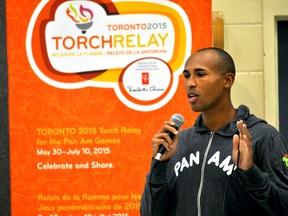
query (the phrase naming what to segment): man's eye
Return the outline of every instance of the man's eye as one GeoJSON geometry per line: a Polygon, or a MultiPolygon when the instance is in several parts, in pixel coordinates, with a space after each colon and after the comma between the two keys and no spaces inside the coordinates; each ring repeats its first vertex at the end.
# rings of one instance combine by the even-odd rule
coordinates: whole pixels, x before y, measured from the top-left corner
{"type": "Polygon", "coordinates": [[[184,78],[189,79],[191,76],[191,74],[189,73],[183,73],[184,77],[184,78]]]}
{"type": "Polygon", "coordinates": [[[205,75],[205,73],[198,73],[197,76],[200,77],[204,77],[205,75]]]}

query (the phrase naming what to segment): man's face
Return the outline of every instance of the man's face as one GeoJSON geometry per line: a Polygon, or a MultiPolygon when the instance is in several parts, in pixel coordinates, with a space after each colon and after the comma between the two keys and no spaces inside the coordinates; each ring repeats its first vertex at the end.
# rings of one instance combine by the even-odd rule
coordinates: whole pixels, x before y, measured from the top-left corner
{"type": "Polygon", "coordinates": [[[225,100],[230,99],[227,96],[227,88],[225,91],[225,78],[227,74],[222,74],[218,69],[217,65],[219,61],[216,52],[212,50],[208,50],[193,54],[187,61],[183,72],[184,78],[184,82],[188,97],[188,99],[193,111],[198,112],[213,111],[213,109],[221,108],[221,103],[225,103],[225,100]]]}

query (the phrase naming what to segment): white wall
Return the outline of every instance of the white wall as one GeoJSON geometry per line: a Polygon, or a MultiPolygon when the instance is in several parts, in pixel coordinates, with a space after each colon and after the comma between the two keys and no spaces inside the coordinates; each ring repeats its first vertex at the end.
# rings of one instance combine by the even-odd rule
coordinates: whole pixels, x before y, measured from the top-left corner
{"type": "Polygon", "coordinates": [[[236,80],[232,92],[233,103],[236,108],[238,106],[243,103],[249,107],[251,112],[259,117],[264,118],[265,116],[264,101],[264,76],[263,53],[263,11],[262,0],[212,0],[212,11],[223,11],[224,29],[224,49],[231,54],[234,59],[236,66],[236,80]]]}
{"type": "Polygon", "coordinates": [[[232,93],[234,106],[241,104],[247,104],[250,108],[251,112],[264,119],[277,128],[279,128],[278,113],[278,86],[277,47],[277,29],[276,20],[288,20],[288,0],[212,0],[212,11],[222,11],[224,20],[224,49],[230,53],[234,59],[237,69],[236,82],[232,93]]]}

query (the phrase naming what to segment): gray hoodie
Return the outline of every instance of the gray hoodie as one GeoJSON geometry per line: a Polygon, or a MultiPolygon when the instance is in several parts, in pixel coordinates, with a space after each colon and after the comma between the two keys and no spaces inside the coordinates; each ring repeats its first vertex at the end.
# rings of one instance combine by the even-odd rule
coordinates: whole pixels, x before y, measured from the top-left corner
{"type": "Polygon", "coordinates": [[[274,128],[263,120],[258,118],[251,114],[246,106],[242,105],[237,110],[237,114],[233,121],[217,131],[213,133],[207,129],[203,123],[201,113],[198,117],[194,126],[184,130],[180,131],[177,151],[168,162],[162,163],[152,160],[151,168],[150,172],[147,176],[147,180],[141,201],[141,216],[148,216],[231,216],[235,215],[248,216],[262,216],[267,215],[288,216],[288,166],[286,160],[288,149],[280,133],[274,128]],[[238,133],[236,122],[242,119],[247,126],[252,138],[254,164],[252,168],[245,172],[238,169],[232,162],[231,156],[232,150],[232,139],[234,134],[238,133]]]}

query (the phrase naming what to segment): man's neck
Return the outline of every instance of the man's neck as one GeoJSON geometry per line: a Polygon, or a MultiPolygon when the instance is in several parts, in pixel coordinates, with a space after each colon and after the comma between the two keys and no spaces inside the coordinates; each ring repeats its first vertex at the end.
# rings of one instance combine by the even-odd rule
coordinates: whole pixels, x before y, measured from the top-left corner
{"type": "Polygon", "coordinates": [[[223,107],[216,112],[217,111],[212,112],[206,111],[208,112],[202,112],[203,121],[206,127],[211,131],[216,131],[228,123],[232,121],[236,114],[236,112],[235,108],[234,108],[231,103],[231,106],[225,107],[223,107]]]}

